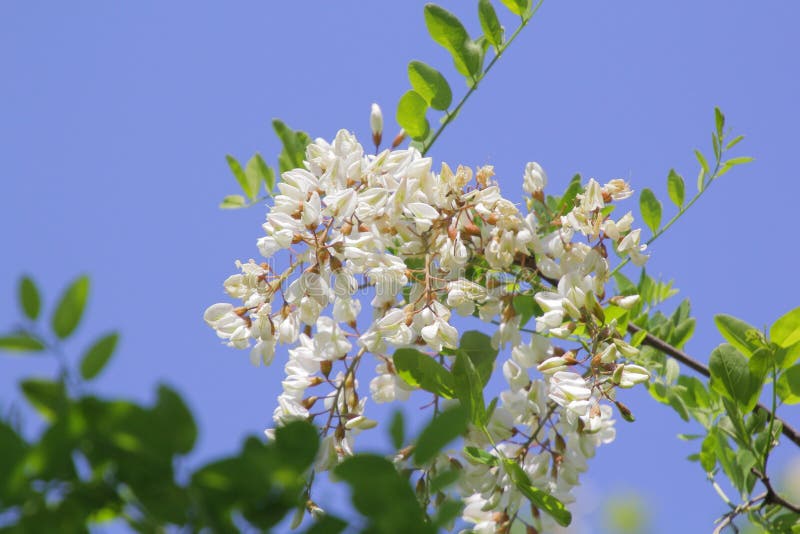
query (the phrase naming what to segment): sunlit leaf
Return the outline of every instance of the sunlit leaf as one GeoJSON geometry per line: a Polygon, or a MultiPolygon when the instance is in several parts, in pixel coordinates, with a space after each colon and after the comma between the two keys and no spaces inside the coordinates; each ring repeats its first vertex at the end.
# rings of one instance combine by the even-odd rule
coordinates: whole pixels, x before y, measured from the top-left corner
{"type": "Polygon", "coordinates": [[[770,340],[782,347],[789,347],[800,341],[800,307],[794,309],[782,316],[774,323],[770,329],[770,340]]]}
{"type": "Polygon", "coordinates": [[[396,115],[397,123],[405,130],[408,135],[414,139],[424,139],[427,135],[430,128],[426,115],[428,104],[420,94],[413,90],[409,90],[399,99],[396,115]]]}
{"type": "Polygon", "coordinates": [[[786,370],[780,375],[776,384],[776,389],[781,400],[787,404],[795,404],[800,403],[800,363],[786,370]]]}
{"type": "Polygon", "coordinates": [[[223,209],[236,209],[244,207],[246,205],[246,201],[244,197],[240,195],[229,195],[224,197],[219,207],[223,209]]]}
{"type": "Polygon", "coordinates": [[[650,189],[644,188],[640,195],[640,210],[644,221],[653,233],[656,233],[660,226],[662,214],[662,208],[661,204],[650,189]]]}
{"type": "Polygon", "coordinates": [[[500,0],[513,14],[521,16],[527,12],[530,6],[530,0],[500,0]]]}
{"type": "Polygon", "coordinates": [[[432,67],[420,61],[411,61],[408,66],[408,76],[413,89],[433,108],[439,110],[446,110],[450,105],[452,101],[452,93],[449,85],[447,81],[441,73],[432,67]]]}
{"type": "Polygon", "coordinates": [[[432,38],[451,53],[458,71],[465,76],[474,78],[480,72],[481,58],[481,51],[479,46],[471,40],[465,28],[454,14],[435,4],[426,4],[424,9],[426,26],[432,38]]]}
{"type": "Polygon", "coordinates": [[[716,314],[714,318],[715,323],[722,336],[730,343],[744,354],[748,356],[764,344],[758,341],[761,336],[760,332],[754,327],[738,318],[725,314],[716,314]]]}
{"type": "Polygon", "coordinates": [[[682,208],[685,198],[685,186],[683,178],[673,169],[671,169],[668,175],[667,182],[668,193],[671,200],[677,207],[682,208]]]}
{"type": "Polygon", "coordinates": [[[411,386],[418,387],[447,399],[453,398],[455,394],[453,376],[439,363],[432,357],[414,349],[398,349],[393,356],[393,363],[400,377],[411,386]]]}
{"type": "Polygon", "coordinates": [[[490,0],[479,0],[478,5],[479,16],[481,27],[486,38],[496,49],[499,49],[503,41],[503,30],[498,19],[496,12],[490,0]]]}

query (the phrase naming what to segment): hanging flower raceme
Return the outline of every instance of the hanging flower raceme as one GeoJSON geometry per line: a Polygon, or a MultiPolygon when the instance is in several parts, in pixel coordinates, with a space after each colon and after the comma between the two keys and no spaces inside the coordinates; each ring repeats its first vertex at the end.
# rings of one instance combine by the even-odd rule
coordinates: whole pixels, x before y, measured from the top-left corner
{"type": "MultiPolygon", "coordinates": [[[[606,321],[603,306],[629,307],[635,305],[635,296],[606,298],[606,285],[610,275],[609,248],[639,264],[647,260],[630,213],[614,221],[607,206],[632,194],[629,186],[619,179],[602,186],[592,179],[576,197],[558,202],[546,197],[547,175],[538,163],[527,164],[523,180],[529,213],[523,215],[514,203],[503,197],[491,167],[473,170],[444,164],[434,173],[431,160],[412,148],[367,155],[352,134],[340,130],[332,142],[319,139],[307,147],[305,167],[284,172],[257,245],[264,261],[236,262],[240,272],[225,280],[224,291],[239,304],[213,304],[204,318],[228,346],[250,350],[253,364],[274,362],[279,344],[290,347],[283,363],[286,375],[273,417],[278,426],[296,418],[316,421],[324,438],[317,469],[327,469],[353,451],[353,437],[376,424],[364,414],[367,397],[378,403],[405,399],[421,385],[402,379],[393,356],[398,349],[413,349],[451,372],[461,335],[454,316],[474,316],[492,325],[491,346],[510,351],[501,368],[510,388],[502,393],[486,424],[488,436],[472,428],[465,439],[470,446],[483,448],[500,460],[492,467],[450,454],[436,460],[463,464],[462,491],[467,505],[463,517],[489,532],[498,518],[514,516],[522,499],[502,461],[514,459],[535,485],[566,501],[596,446],[614,439],[612,411],[616,390],[647,380],[647,370],[623,361],[637,350],[624,342],[614,319],[606,321]],[[376,359],[375,365],[361,366],[366,356],[376,359]],[[534,331],[524,328],[530,318],[534,331]]],[[[378,111],[372,110],[373,137],[381,130],[378,111]]]]}

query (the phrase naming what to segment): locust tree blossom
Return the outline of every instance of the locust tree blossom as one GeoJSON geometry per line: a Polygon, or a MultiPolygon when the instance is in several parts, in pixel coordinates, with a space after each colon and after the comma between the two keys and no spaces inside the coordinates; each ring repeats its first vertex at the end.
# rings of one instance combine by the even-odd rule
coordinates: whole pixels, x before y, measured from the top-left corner
{"type": "MultiPolygon", "coordinates": [[[[516,462],[534,486],[568,503],[597,446],[613,441],[616,391],[648,380],[648,370],[625,361],[637,353],[614,318],[607,320],[603,309],[613,305],[623,311],[636,304],[636,297],[607,295],[612,250],[640,265],[648,260],[630,212],[615,221],[607,207],[633,193],[626,182],[614,179],[604,185],[592,179],[573,198],[557,201],[544,195],[549,179],[539,163],[528,163],[523,176],[527,214],[503,196],[491,166],[475,170],[442,164],[438,170],[414,148],[367,154],[352,134],[342,129],[331,142],[319,138],[307,147],[304,167],[284,172],[256,245],[264,259],[235,263],[238,270],[222,286],[237,305],[222,303],[210,306],[203,317],[226,345],[250,351],[252,363],[269,365],[277,359],[286,373],[272,418],[277,426],[299,418],[316,422],[323,439],[316,469],[326,470],[353,452],[355,435],[376,425],[367,416],[368,399],[377,403],[406,400],[421,384],[403,379],[394,356],[398,349],[414,349],[452,374],[462,334],[454,316],[474,316],[484,322],[508,388],[500,393],[485,425],[471,425],[463,445],[478,448],[497,460],[483,463],[457,453],[441,454],[426,470],[455,463],[463,472],[459,485],[465,504],[463,516],[479,532],[494,532],[518,512],[524,499],[508,463],[516,462]]],[[[370,121],[376,146],[380,145],[383,117],[374,105],[370,121]]],[[[551,518],[544,513],[533,519],[538,530],[549,530],[551,518]]]]}

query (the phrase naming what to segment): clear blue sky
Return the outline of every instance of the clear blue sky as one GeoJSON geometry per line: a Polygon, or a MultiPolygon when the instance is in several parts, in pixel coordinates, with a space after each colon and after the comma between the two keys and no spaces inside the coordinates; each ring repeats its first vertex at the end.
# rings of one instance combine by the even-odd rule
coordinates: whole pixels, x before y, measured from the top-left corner
{"type": "MultiPolygon", "coordinates": [[[[330,137],[340,128],[352,129],[367,143],[369,106],[374,100],[383,106],[391,132],[394,103],[407,88],[406,63],[417,58],[452,74],[450,59],[425,33],[421,2],[73,2],[9,1],[0,3],[0,237],[0,326],[15,319],[14,288],[18,274],[28,272],[41,282],[50,303],[67,281],[83,271],[92,276],[93,292],[88,318],[69,350],[76,355],[100,332],[119,327],[124,333],[118,356],[98,382],[100,391],[149,400],[156,380],[176,385],[200,417],[202,435],[194,462],[232,450],[246,433],[257,433],[270,423],[282,367],[251,368],[246,354],[221,346],[201,318],[205,306],[223,299],[221,284],[236,260],[254,257],[264,209],[224,213],[215,207],[224,195],[238,191],[223,159],[227,152],[244,159],[259,150],[273,163],[279,147],[269,125],[274,116],[315,136],[330,137]]],[[[757,157],[755,164],[725,176],[691,213],[653,247],[649,271],[671,279],[692,301],[699,328],[687,351],[703,360],[721,339],[713,327],[712,314],[724,311],[762,326],[800,303],[797,275],[797,152],[800,118],[799,3],[782,1],[756,3],[740,1],[607,2],[549,0],[430,154],[439,162],[493,165],[510,198],[520,193],[523,164],[536,159],[547,169],[553,188],[563,187],[575,171],[601,179],[628,178],[636,189],[650,187],[666,201],[665,178],[671,166],[685,175],[692,191],[697,168],[691,150],[697,146],[709,153],[714,105],[722,107],[735,131],[748,135],[739,153],[757,157]]],[[[599,452],[584,483],[599,503],[605,493],[624,487],[650,499],[657,532],[705,532],[724,509],[697,466],[683,459],[696,448],[673,437],[692,428],[640,391],[627,397],[639,420],[633,426],[618,421],[618,441],[599,452]]],[[[0,359],[0,399],[10,398],[20,373],[51,373],[50,361],[0,359]]],[[[461,15],[473,35],[477,34],[476,2],[441,2],[461,15]]],[[[452,76],[453,91],[460,96],[465,87],[452,76]]],[[[783,414],[797,425],[800,421],[796,409],[783,414]]],[[[772,464],[777,473],[789,454],[772,464]]]]}

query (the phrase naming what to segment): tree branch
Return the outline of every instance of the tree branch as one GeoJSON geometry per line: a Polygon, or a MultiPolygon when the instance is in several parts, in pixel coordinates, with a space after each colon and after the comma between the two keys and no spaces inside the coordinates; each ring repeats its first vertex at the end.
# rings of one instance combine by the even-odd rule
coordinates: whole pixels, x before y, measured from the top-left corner
{"type": "MultiPolygon", "coordinates": [[[[679,349],[660,339],[649,333],[647,333],[642,343],[658,350],[674,358],[683,364],[706,377],[710,377],[710,371],[706,366],[679,349]]],[[[782,434],[800,448],[800,433],[790,425],[773,414],[775,420],[780,421],[782,425],[782,434]]],[[[641,327],[629,322],[627,328],[628,332],[633,335],[643,330],[641,327]]],[[[761,404],[759,404],[755,407],[754,412],[763,411],[770,415],[770,410],[761,404]]]]}

